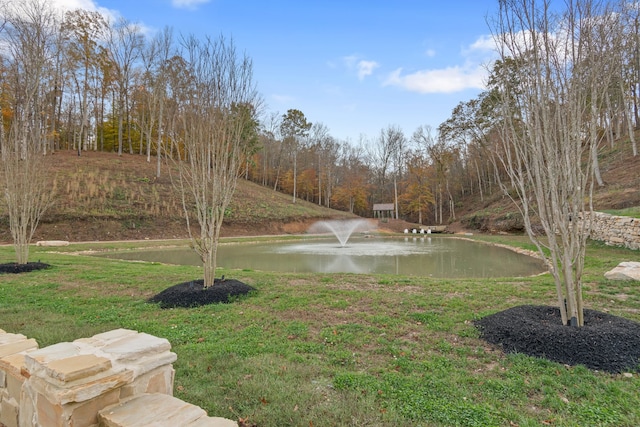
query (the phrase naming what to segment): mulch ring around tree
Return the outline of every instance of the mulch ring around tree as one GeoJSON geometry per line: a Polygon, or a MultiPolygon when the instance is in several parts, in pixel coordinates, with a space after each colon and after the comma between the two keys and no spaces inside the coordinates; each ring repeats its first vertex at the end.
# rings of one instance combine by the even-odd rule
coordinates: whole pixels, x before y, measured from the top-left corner
{"type": "Polygon", "coordinates": [[[584,309],[584,326],[578,327],[566,326],[562,324],[560,311],[557,307],[524,305],[511,308],[482,318],[474,322],[484,340],[490,343],[501,347],[505,353],[519,353],[546,359],[567,365],[583,365],[591,369],[613,373],[640,371],[640,323],[620,317],[588,309],[584,309]]]}
{"type": "Polygon", "coordinates": [[[201,279],[182,283],[170,287],[157,294],[148,300],[150,303],[159,303],[161,308],[186,307],[193,307],[216,303],[229,303],[235,298],[248,294],[256,289],[240,281],[231,279],[215,279],[214,284],[204,289],[204,280],[201,279]]]}
{"type": "Polygon", "coordinates": [[[24,273],[44,269],[52,267],[48,264],[39,262],[29,262],[25,264],[12,263],[8,263],[0,264],[0,274],[6,274],[10,273],[13,274],[24,273]]]}

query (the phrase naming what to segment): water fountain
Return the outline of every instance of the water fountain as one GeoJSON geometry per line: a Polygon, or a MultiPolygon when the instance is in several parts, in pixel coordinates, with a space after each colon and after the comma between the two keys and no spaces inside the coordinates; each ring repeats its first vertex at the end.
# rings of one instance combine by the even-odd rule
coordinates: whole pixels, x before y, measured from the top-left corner
{"type": "MultiPolygon", "coordinates": [[[[503,248],[449,237],[434,237],[417,232],[398,237],[387,233],[371,233],[364,236],[355,234],[376,230],[376,222],[364,219],[318,221],[307,230],[309,235],[285,241],[277,240],[244,244],[235,242],[221,245],[217,255],[218,265],[228,269],[244,269],[260,271],[339,273],[397,274],[431,277],[501,277],[537,274],[547,269],[541,261],[503,248]]],[[[137,260],[174,264],[201,265],[201,261],[192,249],[174,248],[163,248],[139,251],[125,251],[103,255],[113,258],[137,260]]]]}
{"type": "Polygon", "coordinates": [[[350,219],[346,220],[327,220],[314,223],[307,231],[312,234],[333,233],[340,243],[341,247],[346,247],[348,241],[351,235],[355,232],[364,232],[372,229],[372,225],[368,220],[362,219],[350,219]]]}

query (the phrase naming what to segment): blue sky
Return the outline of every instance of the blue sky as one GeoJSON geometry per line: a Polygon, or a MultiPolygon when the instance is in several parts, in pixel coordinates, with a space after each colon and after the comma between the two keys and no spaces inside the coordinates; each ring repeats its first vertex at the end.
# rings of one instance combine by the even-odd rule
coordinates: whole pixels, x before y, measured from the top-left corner
{"type": "Polygon", "coordinates": [[[177,33],[232,37],[237,47],[253,59],[254,75],[268,111],[283,114],[290,108],[300,109],[310,122],[322,122],[334,137],[357,143],[361,136],[369,140],[377,137],[381,130],[391,125],[400,127],[408,138],[419,126],[428,125],[434,129],[450,116],[451,110],[460,102],[474,98],[482,90],[486,75],[486,65],[492,57],[490,30],[486,19],[496,14],[497,0],[295,0],[51,0],[67,7],[81,7],[128,19],[141,25],[149,35],[168,25],[177,33]]]}

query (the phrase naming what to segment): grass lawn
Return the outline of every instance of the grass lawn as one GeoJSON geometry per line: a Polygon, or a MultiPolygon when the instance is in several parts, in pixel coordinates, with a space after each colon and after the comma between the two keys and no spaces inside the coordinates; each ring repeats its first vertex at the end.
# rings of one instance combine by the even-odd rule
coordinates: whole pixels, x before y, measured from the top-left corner
{"type": "Polygon", "coordinates": [[[633,217],[636,218],[640,218],[640,207],[636,206],[637,207],[625,208],[627,209],[611,210],[605,210],[602,212],[608,213],[612,215],[623,216],[633,217]]]}
{"type": "MultiPolygon", "coordinates": [[[[521,304],[555,305],[556,297],[552,277],[451,280],[385,275],[268,273],[240,270],[218,272],[256,287],[259,292],[229,304],[163,310],[145,300],[170,286],[201,277],[201,268],[130,262],[71,254],[67,251],[119,246],[115,244],[95,244],[53,248],[33,247],[30,260],[52,264],[52,268],[25,274],[0,276],[0,329],[36,339],[41,347],[118,328],[127,328],[169,339],[176,354],[175,396],[206,409],[210,415],[245,420],[246,425],[276,426],[640,426],[640,375],[613,375],[520,355],[507,355],[480,340],[472,320],[521,304]]],[[[636,283],[608,281],[602,274],[622,261],[638,260],[639,252],[589,243],[584,281],[586,307],[640,321],[640,289],[636,283]]],[[[484,236],[477,239],[532,249],[526,237],[484,236]]],[[[0,262],[14,262],[13,247],[0,247],[0,262]]]]}

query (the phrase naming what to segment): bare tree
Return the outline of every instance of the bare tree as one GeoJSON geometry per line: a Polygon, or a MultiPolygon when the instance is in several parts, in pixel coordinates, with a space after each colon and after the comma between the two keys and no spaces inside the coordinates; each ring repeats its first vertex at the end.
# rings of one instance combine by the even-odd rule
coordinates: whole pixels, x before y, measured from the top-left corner
{"type": "Polygon", "coordinates": [[[44,0],[30,0],[25,3],[13,4],[13,7],[4,9],[7,24],[0,33],[2,45],[6,47],[7,86],[11,91],[12,103],[7,107],[11,110],[8,136],[2,139],[1,153],[2,159],[2,184],[18,264],[27,264],[29,255],[29,244],[44,212],[51,204],[53,192],[48,167],[43,155],[46,144],[46,81],[50,79],[56,52],[59,23],[56,16],[44,0]]]}
{"type": "MultiPolygon", "coordinates": [[[[484,201],[485,192],[490,193],[494,178],[492,174],[493,168],[487,148],[491,143],[490,137],[495,126],[495,121],[493,104],[495,103],[494,97],[491,92],[486,91],[479,94],[477,98],[464,102],[459,103],[452,111],[451,117],[438,126],[438,134],[440,138],[459,147],[464,154],[464,162],[469,180],[470,193],[474,192],[474,181],[476,181],[481,201],[484,201]]],[[[432,144],[425,144],[427,148],[432,144]]]]}
{"type": "Polygon", "coordinates": [[[318,205],[322,205],[324,196],[325,205],[329,208],[333,182],[333,171],[337,161],[339,145],[335,139],[330,134],[328,127],[322,123],[316,122],[311,129],[310,141],[314,152],[317,157],[318,201],[318,205]]]}
{"type": "Polygon", "coordinates": [[[148,122],[146,125],[146,152],[147,162],[151,162],[151,150],[154,127],[157,124],[156,135],[156,178],[160,178],[161,172],[162,144],[163,128],[165,112],[165,102],[167,97],[168,85],[168,66],[170,58],[173,41],[173,34],[170,28],[166,27],[147,44],[146,49],[142,49],[141,56],[145,71],[143,76],[145,81],[149,88],[148,104],[149,114],[148,122]]]}
{"type": "MultiPolygon", "coordinates": [[[[582,276],[586,243],[591,222],[577,220],[591,210],[591,194],[593,187],[593,159],[590,154],[592,144],[598,141],[597,129],[592,120],[605,101],[607,90],[614,74],[613,57],[602,50],[602,35],[617,31],[616,15],[606,5],[590,0],[567,1],[565,10],[558,15],[553,13],[548,0],[502,0],[495,30],[501,59],[494,69],[492,85],[499,94],[502,120],[501,136],[496,165],[505,168],[509,180],[502,183],[504,191],[515,201],[522,214],[528,235],[548,264],[555,283],[563,324],[583,326],[582,276]],[[533,224],[534,216],[540,223],[544,234],[538,233],[533,224]]],[[[612,43],[608,36],[605,43],[612,43]]]]}
{"type": "MultiPolygon", "coordinates": [[[[108,52],[115,74],[115,80],[117,84],[117,97],[115,109],[118,121],[118,155],[122,155],[125,119],[128,126],[130,121],[128,99],[130,92],[131,82],[134,75],[134,68],[138,59],[143,44],[143,40],[141,30],[139,26],[122,18],[109,27],[110,31],[108,43],[108,52]]],[[[130,152],[132,155],[131,136],[129,131],[127,134],[130,152]]]]}
{"type": "Polygon", "coordinates": [[[419,150],[425,154],[430,158],[432,167],[434,172],[434,179],[432,179],[433,190],[431,199],[434,204],[434,218],[437,223],[442,224],[443,220],[443,209],[445,197],[446,197],[449,214],[450,219],[455,219],[455,204],[451,188],[452,165],[458,156],[458,147],[450,142],[443,134],[443,125],[438,128],[439,134],[437,140],[432,134],[432,129],[428,126],[421,126],[413,134],[412,139],[418,146],[419,150]]]}
{"type": "Polygon", "coordinates": [[[622,15],[625,35],[623,39],[623,59],[626,63],[622,71],[622,75],[619,81],[620,85],[620,90],[624,103],[622,111],[631,143],[632,153],[634,157],[638,155],[638,149],[635,137],[635,130],[638,125],[637,93],[640,82],[640,9],[637,3],[623,3],[624,12],[622,15]],[[630,110],[635,109],[635,114],[630,110]]]}
{"type": "Polygon", "coordinates": [[[398,219],[397,180],[400,169],[398,160],[404,155],[404,147],[406,139],[401,129],[398,126],[390,125],[385,129],[381,129],[379,136],[371,146],[368,154],[377,172],[377,198],[382,201],[389,197],[389,193],[393,192],[393,196],[395,213],[395,218],[398,219]],[[390,174],[393,174],[393,183],[388,182],[390,174]],[[389,188],[389,184],[393,184],[393,189],[389,188]]]}
{"type": "Polygon", "coordinates": [[[277,188],[278,182],[280,176],[282,151],[282,142],[280,136],[280,132],[281,116],[278,111],[270,113],[263,119],[261,129],[261,139],[263,143],[262,158],[262,185],[272,184],[270,178],[273,178],[274,186],[274,192],[277,188]],[[275,168],[274,176],[272,176],[271,170],[275,168]]]}
{"type": "Polygon", "coordinates": [[[204,273],[204,288],[214,284],[217,251],[221,227],[228,207],[243,169],[244,162],[252,153],[257,144],[257,122],[255,118],[260,101],[253,79],[252,62],[247,56],[238,56],[232,42],[227,42],[223,37],[201,41],[191,36],[181,41],[187,69],[184,75],[185,80],[180,97],[183,101],[180,108],[179,119],[183,156],[178,162],[178,182],[181,192],[184,211],[193,247],[203,261],[204,273]],[[199,233],[195,234],[190,225],[192,214],[199,224],[199,233]]]}

